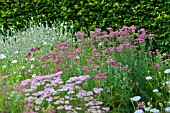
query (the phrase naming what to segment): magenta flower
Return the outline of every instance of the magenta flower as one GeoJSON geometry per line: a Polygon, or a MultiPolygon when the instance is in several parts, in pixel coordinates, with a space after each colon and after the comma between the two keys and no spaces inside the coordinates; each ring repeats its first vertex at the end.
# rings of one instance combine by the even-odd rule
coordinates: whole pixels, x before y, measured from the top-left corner
{"type": "Polygon", "coordinates": [[[83,50],[77,49],[76,50],[76,54],[78,54],[84,52],[83,50]]]}
{"type": "Polygon", "coordinates": [[[21,74],[25,74],[25,70],[23,68],[21,71],[21,74]]]}
{"type": "Polygon", "coordinates": [[[4,113],[8,113],[8,110],[4,110],[4,113]]]}
{"type": "Polygon", "coordinates": [[[98,74],[94,76],[94,78],[95,80],[99,78],[107,78],[109,77],[105,74],[98,74]]]}
{"type": "Polygon", "coordinates": [[[95,31],[96,33],[100,33],[101,31],[101,29],[100,28],[96,28],[95,31]]]}
{"type": "Polygon", "coordinates": [[[84,66],[83,65],[82,70],[88,70],[89,69],[88,66],[84,66]]]}
{"type": "Polygon", "coordinates": [[[152,37],[157,36],[154,34],[150,34],[147,36],[152,37]]]}
{"type": "Polygon", "coordinates": [[[108,29],[110,31],[114,29],[110,27],[106,29],[108,29]]]}
{"type": "Polygon", "coordinates": [[[160,67],[160,63],[156,63],[153,68],[159,68],[160,67]]]}
{"type": "Polygon", "coordinates": [[[8,104],[7,103],[6,108],[8,108],[12,105],[8,104]]]}
{"type": "Polygon", "coordinates": [[[123,50],[124,46],[125,45],[121,44],[117,47],[116,46],[116,50],[119,52],[121,52],[123,50]]]}
{"type": "Polygon", "coordinates": [[[32,48],[29,50],[33,51],[36,51],[36,48],[32,48]]]}
{"type": "Polygon", "coordinates": [[[112,67],[115,68],[119,68],[119,63],[117,63],[112,67]]]}
{"type": "Polygon", "coordinates": [[[28,72],[28,75],[32,75],[32,72],[28,72]]]}
{"type": "Polygon", "coordinates": [[[41,49],[38,47],[34,49],[39,50],[41,49]]]}
{"type": "Polygon", "coordinates": [[[51,62],[54,62],[56,63],[61,62],[62,58],[61,57],[57,57],[56,59],[51,62]]]}
{"type": "Polygon", "coordinates": [[[87,60],[88,59],[92,58],[92,56],[86,56],[87,60]]]}
{"type": "Polygon", "coordinates": [[[145,105],[145,102],[138,102],[138,104],[139,108],[144,109],[145,105]]]}
{"type": "Polygon", "coordinates": [[[142,37],[135,39],[139,41],[139,42],[143,42],[144,40],[144,38],[142,37]]]}
{"type": "Polygon", "coordinates": [[[121,69],[123,70],[127,70],[128,68],[129,67],[125,66],[121,69]]]}
{"type": "Polygon", "coordinates": [[[88,35],[83,32],[78,31],[78,32],[75,33],[75,36],[85,36],[88,35]]]}
{"type": "Polygon", "coordinates": [[[66,66],[64,67],[69,69],[70,67],[71,66],[66,66]]]}
{"type": "Polygon", "coordinates": [[[125,37],[121,36],[117,39],[120,41],[123,41],[121,40],[125,37]]]}
{"type": "Polygon", "coordinates": [[[30,57],[31,55],[31,53],[29,51],[26,56],[26,58],[30,57]]]}

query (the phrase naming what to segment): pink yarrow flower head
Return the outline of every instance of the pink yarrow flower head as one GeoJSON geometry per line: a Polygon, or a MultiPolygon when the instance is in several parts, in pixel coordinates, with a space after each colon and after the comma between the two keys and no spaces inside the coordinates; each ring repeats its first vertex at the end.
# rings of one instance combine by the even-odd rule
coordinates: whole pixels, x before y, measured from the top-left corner
{"type": "Polygon", "coordinates": [[[159,68],[160,67],[160,63],[156,63],[153,67],[154,68],[159,68]]]}
{"type": "Polygon", "coordinates": [[[76,54],[83,53],[84,51],[77,48],[76,50],[76,54]]]}
{"type": "Polygon", "coordinates": [[[102,32],[101,31],[101,29],[100,28],[96,28],[95,32],[98,33],[102,32]]]}
{"type": "Polygon", "coordinates": [[[32,48],[29,50],[33,51],[36,51],[36,48],[32,48]]]}
{"type": "Polygon", "coordinates": [[[136,27],[133,25],[131,27],[130,25],[130,29],[133,31],[131,32],[135,32],[136,27]]]}
{"type": "Polygon", "coordinates": [[[32,72],[28,72],[28,75],[32,75],[32,72]]]}
{"type": "Polygon", "coordinates": [[[110,31],[114,29],[110,27],[106,29],[108,29],[110,31]]]}
{"type": "Polygon", "coordinates": [[[125,66],[121,69],[123,70],[127,70],[128,68],[128,66],[125,66]]]}
{"type": "Polygon", "coordinates": [[[86,36],[88,35],[83,32],[78,31],[78,32],[75,33],[75,36],[86,36]]]}
{"type": "Polygon", "coordinates": [[[154,34],[150,34],[147,36],[152,37],[157,36],[154,34]]]}
{"type": "Polygon", "coordinates": [[[117,48],[116,46],[116,50],[119,52],[120,52],[124,49],[124,45],[122,44],[120,44],[117,48]]]}
{"type": "Polygon", "coordinates": [[[94,76],[94,78],[95,80],[99,78],[107,78],[109,77],[105,74],[98,74],[94,76]]]}
{"type": "Polygon", "coordinates": [[[89,70],[89,67],[88,66],[84,66],[83,65],[82,70],[89,70]]]}
{"type": "Polygon", "coordinates": [[[102,110],[107,111],[111,110],[110,109],[109,107],[102,107],[102,110]]]}
{"type": "Polygon", "coordinates": [[[92,56],[86,56],[87,60],[88,59],[92,58],[92,56]]]}
{"type": "Polygon", "coordinates": [[[68,105],[66,105],[64,106],[65,110],[72,110],[72,106],[68,105]]]}
{"type": "Polygon", "coordinates": [[[138,106],[142,109],[144,109],[145,105],[145,102],[138,102],[138,106]]]}
{"type": "Polygon", "coordinates": [[[104,90],[102,89],[104,88],[93,88],[94,93],[98,94],[99,93],[104,90]]]}
{"type": "Polygon", "coordinates": [[[57,57],[56,59],[51,62],[53,62],[58,63],[62,61],[62,58],[61,57],[57,57]]]}

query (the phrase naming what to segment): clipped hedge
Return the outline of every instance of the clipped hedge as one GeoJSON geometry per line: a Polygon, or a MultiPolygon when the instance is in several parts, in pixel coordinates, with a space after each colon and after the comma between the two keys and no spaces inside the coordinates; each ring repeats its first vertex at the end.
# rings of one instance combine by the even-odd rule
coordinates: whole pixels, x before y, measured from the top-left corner
{"type": "MultiPolygon", "coordinates": [[[[170,45],[170,16],[169,11],[170,13],[170,0],[152,0],[148,1],[142,0],[134,0],[136,1],[128,0],[73,0],[67,1],[69,0],[47,0],[42,2],[34,0],[34,2],[32,2],[25,0],[21,2],[15,0],[8,2],[1,2],[0,9],[0,26],[4,25],[5,29],[9,30],[8,26],[12,26],[15,28],[20,29],[24,28],[25,25],[29,23],[29,19],[32,17],[34,18],[35,24],[38,24],[38,20],[42,20],[42,22],[48,21],[49,23],[53,21],[60,23],[64,21],[72,23],[75,31],[82,30],[80,31],[89,30],[93,30],[96,28],[101,28],[104,30],[109,27],[111,27],[115,30],[119,29],[126,24],[127,26],[134,25],[138,28],[145,28],[147,31],[147,33],[155,33],[157,36],[153,39],[154,43],[154,49],[159,48],[162,52],[169,51],[170,45]]],[[[149,42],[148,45],[149,48],[149,42]]]]}

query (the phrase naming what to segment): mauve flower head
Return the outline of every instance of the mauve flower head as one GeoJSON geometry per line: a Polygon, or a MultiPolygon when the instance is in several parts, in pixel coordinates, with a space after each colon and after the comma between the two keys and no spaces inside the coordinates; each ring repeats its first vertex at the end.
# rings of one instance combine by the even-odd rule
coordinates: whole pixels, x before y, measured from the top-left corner
{"type": "Polygon", "coordinates": [[[93,88],[94,93],[98,94],[99,93],[104,90],[102,89],[104,88],[93,88]]]}
{"type": "Polygon", "coordinates": [[[109,77],[105,74],[98,74],[94,76],[94,78],[95,80],[99,78],[107,78],[109,77]]]}
{"type": "Polygon", "coordinates": [[[4,110],[4,113],[8,113],[8,110],[4,110]]]}
{"type": "Polygon", "coordinates": [[[92,58],[92,56],[86,56],[87,60],[88,59],[92,58]]]}
{"type": "Polygon", "coordinates": [[[142,37],[135,39],[138,40],[140,43],[144,41],[144,38],[142,37]]]}
{"type": "Polygon", "coordinates": [[[122,44],[120,44],[117,48],[116,46],[116,50],[119,52],[120,52],[124,49],[124,45],[122,44]]]}
{"type": "Polygon", "coordinates": [[[147,36],[152,37],[157,36],[154,34],[150,34],[147,36]]]}
{"type": "Polygon", "coordinates": [[[141,28],[140,31],[144,32],[146,30],[143,28],[141,28]]]}
{"type": "Polygon", "coordinates": [[[114,64],[113,68],[119,68],[119,63],[115,63],[117,64],[114,64]]]}
{"type": "Polygon", "coordinates": [[[28,72],[28,75],[32,75],[32,72],[28,72]]]}
{"type": "Polygon", "coordinates": [[[33,51],[36,51],[36,48],[32,48],[29,50],[33,51]]]}
{"type": "Polygon", "coordinates": [[[65,68],[69,68],[71,67],[67,65],[66,67],[65,65],[65,68]]]}
{"type": "Polygon", "coordinates": [[[160,63],[156,63],[153,67],[154,68],[159,68],[160,67],[160,63]]]}
{"type": "Polygon", "coordinates": [[[128,68],[128,66],[125,66],[121,69],[123,70],[127,70],[128,68]]]}
{"type": "Polygon", "coordinates": [[[109,50],[109,52],[113,52],[114,51],[114,47],[110,47],[109,50]]]}
{"type": "Polygon", "coordinates": [[[12,105],[8,104],[7,103],[6,108],[8,108],[12,105]]]}
{"type": "Polygon", "coordinates": [[[67,110],[72,110],[72,106],[70,105],[64,105],[64,109],[67,110]]]}
{"type": "Polygon", "coordinates": [[[62,61],[62,58],[61,57],[57,57],[56,59],[51,62],[53,62],[58,63],[62,61]]]}
{"type": "Polygon", "coordinates": [[[106,29],[108,29],[110,31],[114,29],[110,27],[106,29]]]}
{"type": "Polygon", "coordinates": [[[109,107],[102,107],[102,110],[107,111],[111,110],[110,109],[109,107]]]}
{"type": "Polygon", "coordinates": [[[21,71],[21,74],[25,74],[25,70],[23,68],[21,71]]]}
{"type": "Polygon", "coordinates": [[[131,44],[127,41],[122,44],[128,48],[129,47],[130,47],[131,44]]]}
{"type": "Polygon", "coordinates": [[[31,53],[29,51],[26,56],[26,58],[30,57],[31,55],[31,53]]]}
{"type": "Polygon", "coordinates": [[[137,28],[133,25],[131,25],[130,27],[131,29],[135,29],[137,28]]]}
{"type": "Polygon", "coordinates": [[[77,48],[76,50],[76,54],[78,54],[84,52],[84,50],[81,50],[77,48]]]}
{"type": "Polygon", "coordinates": [[[39,46],[38,48],[37,46],[36,50],[40,50],[39,46]]]}
{"type": "Polygon", "coordinates": [[[88,35],[83,32],[78,31],[78,32],[75,33],[75,36],[86,36],[88,35]]]}
{"type": "Polygon", "coordinates": [[[51,45],[50,50],[54,50],[54,47],[52,46],[51,45]]]}
{"type": "Polygon", "coordinates": [[[138,106],[142,109],[144,109],[145,105],[145,102],[138,102],[138,106]]]}
{"type": "Polygon", "coordinates": [[[124,37],[122,36],[121,36],[117,39],[120,41],[122,41],[124,37]]]}
{"type": "Polygon", "coordinates": [[[59,68],[55,68],[55,70],[53,71],[58,72],[62,70],[63,69],[59,68]]]}
{"type": "Polygon", "coordinates": [[[84,66],[83,65],[82,70],[88,70],[90,68],[88,66],[84,66]]]}
{"type": "Polygon", "coordinates": [[[95,31],[96,33],[100,33],[101,31],[101,29],[100,28],[96,28],[95,31]]]}

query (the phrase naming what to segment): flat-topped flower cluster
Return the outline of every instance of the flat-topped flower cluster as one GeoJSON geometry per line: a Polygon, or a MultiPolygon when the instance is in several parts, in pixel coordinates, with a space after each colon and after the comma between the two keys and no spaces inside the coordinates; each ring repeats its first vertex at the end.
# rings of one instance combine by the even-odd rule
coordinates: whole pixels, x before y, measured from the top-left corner
{"type": "Polygon", "coordinates": [[[93,97],[100,93],[104,89],[100,88],[95,88],[94,87],[92,91],[87,91],[83,89],[83,85],[87,85],[86,79],[89,79],[90,77],[89,75],[74,77],[69,78],[69,81],[68,79],[64,85],[64,83],[60,77],[62,73],[61,71],[57,73],[45,76],[37,76],[31,79],[24,80],[19,86],[25,89],[21,90],[24,92],[26,96],[25,100],[34,105],[34,107],[27,105],[25,106],[26,110],[30,112],[34,110],[36,111],[34,112],[41,111],[43,107],[42,105],[45,104],[49,104],[58,109],[56,111],[60,111],[64,110],[72,112],[77,113],[83,110],[88,113],[88,112],[99,113],[104,113],[110,109],[107,107],[102,107],[103,102],[99,101],[93,97]]]}

